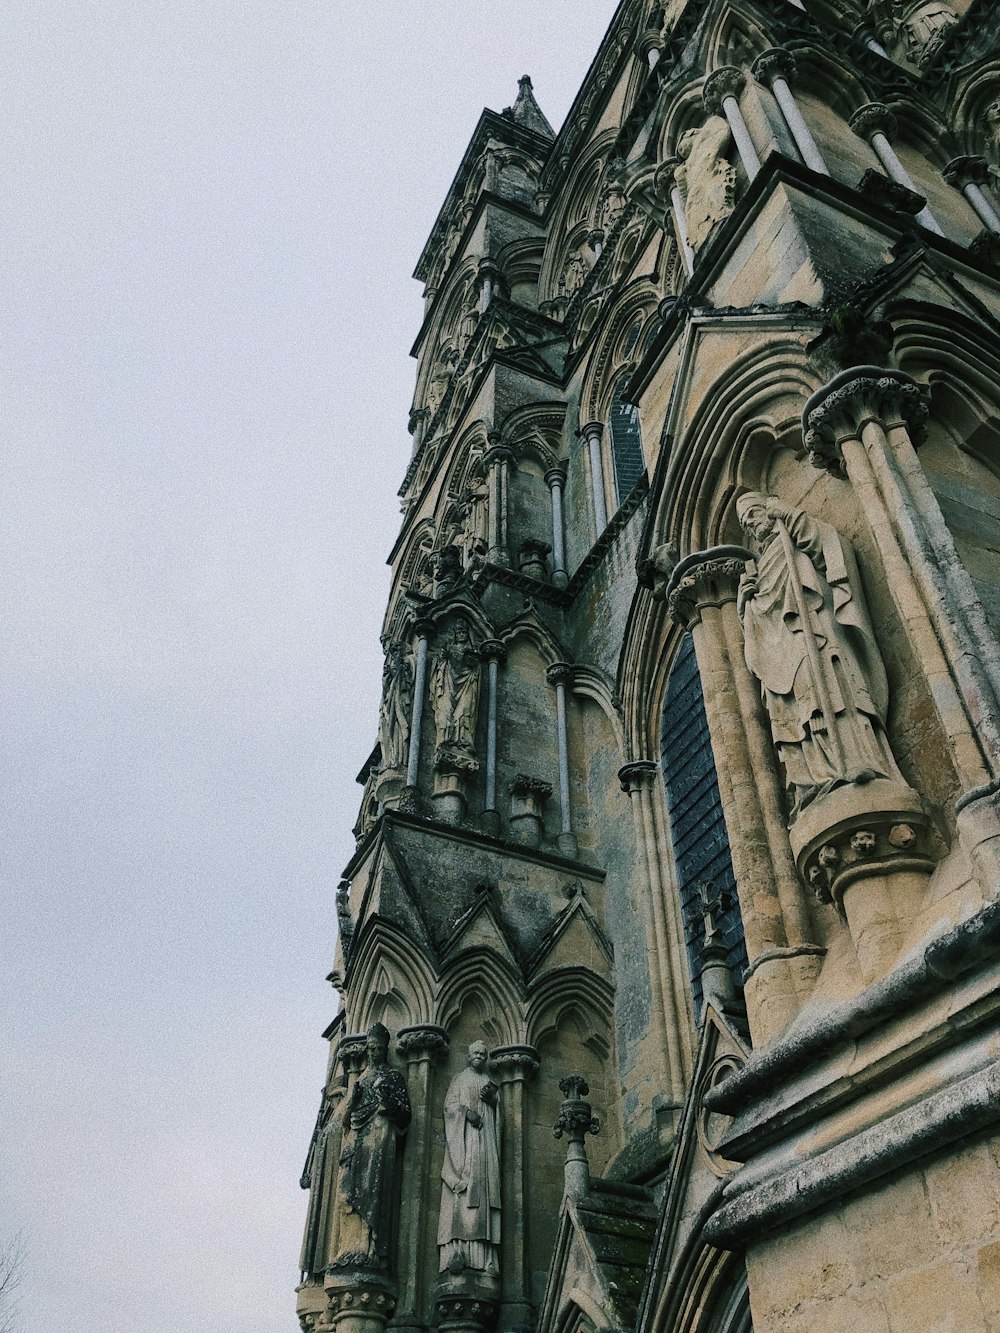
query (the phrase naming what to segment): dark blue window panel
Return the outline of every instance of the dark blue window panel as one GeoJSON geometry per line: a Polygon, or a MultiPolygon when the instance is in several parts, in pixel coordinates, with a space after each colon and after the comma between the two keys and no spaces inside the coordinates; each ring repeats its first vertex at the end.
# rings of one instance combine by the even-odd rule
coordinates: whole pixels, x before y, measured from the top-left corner
{"type": "Polygon", "coordinates": [[[619,503],[623,502],[631,492],[643,474],[644,464],[638,410],[623,400],[628,379],[622,379],[615,390],[610,411],[610,431],[615,474],[619,503]]]}
{"type": "Polygon", "coordinates": [[[700,681],[691,636],[683,639],[668,678],[661,730],[661,764],[666,789],[672,839],[695,1009],[700,1013],[703,998],[701,982],[703,923],[699,886],[707,880],[729,895],[729,903],[718,922],[727,950],[727,962],[738,993],[742,991],[742,976],[748,961],[736,894],[734,877],[700,681]]]}

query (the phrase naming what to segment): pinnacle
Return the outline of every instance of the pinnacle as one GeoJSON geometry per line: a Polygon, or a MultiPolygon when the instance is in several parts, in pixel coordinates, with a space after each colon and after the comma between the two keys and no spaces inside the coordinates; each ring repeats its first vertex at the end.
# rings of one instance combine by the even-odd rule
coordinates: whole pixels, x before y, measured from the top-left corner
{"type": "Polygon", "coordinates": [[[513,107],[504,109],[504,116],[525,128],[550,139],[555,137],[553,129],[538,105],[533,93],[533,86],[530,76],[524,74],[519,80],[519,92],[513,107]]]}

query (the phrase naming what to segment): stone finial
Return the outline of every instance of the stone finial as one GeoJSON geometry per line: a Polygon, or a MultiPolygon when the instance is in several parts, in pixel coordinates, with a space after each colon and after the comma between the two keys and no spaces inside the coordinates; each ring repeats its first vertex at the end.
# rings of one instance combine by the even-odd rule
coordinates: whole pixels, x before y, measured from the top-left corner
{"type": "Polygon", "coordinates": [[[503,116],[516,124],[548,139],[555,139],[554,130],[541,110],[533,94],[533,85],[530,76],[524,74],[519,80],[519,89],[517,98],[512,107],[504,109],[503,116]]]}
{"type": "Polygon", "coordinates": [[[892,110],[884,103],[872,102],[864,105],[854,112],[849,119],[848,123],[851,130],[860,137],[869,140],[876,132],[890,137],[895,133],[897,125],[896,117],[892,110]]]}
{"type": "Polygon", "coordinates": [[[590,1183],[589,1165],[584,1144],[586,1134],[596,1135],[600,1129],[600,1119],[593,1115],[591,1104],[585,1100],[589,1093],[589,1085],[581,1074],[572,1074],[560,1080],[559,1086],[564,1098],[553,1132],[555,1138],[560,1139],[565,1135],[568,1140],[564,1172],[566,1197],[575,1200],[582,1198],[588,1192],[590,1183]]]}
{"type": "Polygon", "coordinates": [[[781,78],[791,85],[797,70],[792,52],[779,47],[774,47],[766,50],[752,63],[751,70],[754,76],[762,83],[769,87],[775,78],[781,78]]]}
{"type": "Polygon", "coordinates": [[[746,83],[746,76],[744,71],[735,66],[723,66],[716,70],[707,78],[703,87],[703,99],[706,107],[713,116],[723,114],[723,105],[726,97],[733,97],[738,99],[746,83]]]}

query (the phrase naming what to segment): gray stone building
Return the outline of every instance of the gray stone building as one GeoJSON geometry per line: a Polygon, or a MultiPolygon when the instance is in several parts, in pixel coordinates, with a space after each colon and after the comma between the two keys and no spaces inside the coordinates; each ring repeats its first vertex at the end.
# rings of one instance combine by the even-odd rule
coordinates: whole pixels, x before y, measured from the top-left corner
{"type": "Polygon", "coordinates": [[[691,1333],[1000,1330],[1000,216],[1000,10],[986,0],[622,0],[561,131],[553,132],[524,77],[510,109],[483,112],[417,266],[425,303],[393,586],[384,622],[385,673],[377,743],[363,771],[357,848],[336,895],[340,926],[332,980],[343,1000],[329,1031],[329,1074],[302,1182],[310,1194],[297,1307],[302,1329],[691,1333]]]}

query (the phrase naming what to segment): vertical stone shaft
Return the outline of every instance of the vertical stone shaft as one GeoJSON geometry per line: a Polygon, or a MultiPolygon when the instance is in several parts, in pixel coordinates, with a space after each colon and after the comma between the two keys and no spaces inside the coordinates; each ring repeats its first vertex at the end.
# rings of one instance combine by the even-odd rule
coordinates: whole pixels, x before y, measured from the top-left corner
{"type": "Polygon", "coordinates": [[[601,445],[603,430],[601,423],[591,422],[582,427],[580,433],[585,439],[589,453],[595,528],[595,539],[600,537],[607,526],[608,519],[606,503],[601,445]]]}
{"type": "Polygon", "coordinates": [[[482,644],[480,651],[487,663],[487,724],[485,790],[485,812],[496,812],[498,716],[498,678],[499,664],[506,659],[506,648],[500,640],[490,639],[482,644]]]}
{"type": "Polygon", "coordinates": [[[491,1063],[500,1082],[503,1135],[502,1155],[504,1196],[502,1214],[504,1220],[501,1254],[501,1302],[500,1327],[503,1333],[525,1333],[532,1325],[531,1295],[529,1285],[531,1266],[528,1256],[529,1238],[524,1224],[528,1211],[524,1202],[531,1197],[531,1183],[526,1173],[527,1111],[527,1082],[539,1068],[538,1052],[529,1046],[509,1046],[495,1049],[491,1054],[491,1063]]]}
{"type": "Polygon", "coordinates": [[[796,102],[790,83],[795,71],[795,63],[791,53],[779,48],[772,48],[758,57],[753,66],[754,75],[770,88],[804,163],[811,169],[823,174],[829,173],[822,155],[796,102]]]}
{"type": "MultiPolygon", "coordinates": [[[[889,178],[917,194],[915,185],[889,141],[888,135],[894,132],[896,124],[895,116],[883,103],[868,103],[853,114],[849,122],[851,128],[855,133],[869,142],[889,178]]],[[[915,216],[920,225],[942,236],[942,230],[926,204],[915,216]]]]}
{"type": "Polygon", "coordinates": [[[738,96],[745,85],[745,75],[737,66],[723,66],[712,73],[706,81],[703,90],[704,101],[711,113],[724,115],[728,123],[748,180],[752,182],[761,169],[761,164],[739,104],[738,96]]]}
{"type": "Polygon", "coordinates": [[[419,766],[419,757],[426,687],[429,641],[432,627],[423,622],[417,626],[418,640],[414,687],[406,783],[410,788],[416,785],[419,766]]]}
{"type": "Polygon", "coordinates": [[[545,475],[545,480],[550,489],[551,501],[553,566],[551,580],[556,588],[565,588],[569,582],[565,562],[565,537],[563,507],[563,488],[565,481],[565,474],[561,468],[552,468],[545,475]]]}

